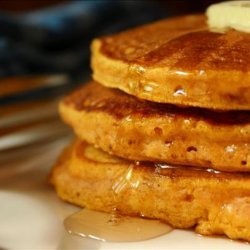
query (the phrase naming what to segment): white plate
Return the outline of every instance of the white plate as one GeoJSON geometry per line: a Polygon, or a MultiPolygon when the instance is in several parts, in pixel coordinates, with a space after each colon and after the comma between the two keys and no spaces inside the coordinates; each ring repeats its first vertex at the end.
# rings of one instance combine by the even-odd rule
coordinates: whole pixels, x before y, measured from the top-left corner
{"type": "Polygon", "coordinates": [[[0,162],[0,249],[103,249],[107,249],[111,250],[120,249],[186,249],[198,250],[214,249],[239,250],[249,249],[249,244],[230,240],[222,238],[212,238],[200,236],[190,231],[178,230],[174,230],[170,233],[164,236],[147,241],[132,243],[104,243],[69,235],[65,230],[63,226],[63,220],[69,215],[79,210],[79,208],[60,201],[57,197],[53,189],[47,184],[47,178],[49,170],[62,148],[68,142],[64,141],[58,141],[51,144],[29,151],[29,155],[17,153],[10,157],[11,161],[0,162]]]}

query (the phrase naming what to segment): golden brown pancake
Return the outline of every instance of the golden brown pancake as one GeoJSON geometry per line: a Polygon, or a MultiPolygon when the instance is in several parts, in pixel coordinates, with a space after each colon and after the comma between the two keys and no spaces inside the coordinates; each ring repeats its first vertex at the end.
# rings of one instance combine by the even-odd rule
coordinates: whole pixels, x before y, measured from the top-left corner
{"type": "Polygon", "coordinates": [[[250,34],[233,30],[222,33],[210,31],[207,26],[205,17],[201,15],[190,15],[192,16],[177,17],[161,21],[116,34],[94,40],[92,46],[92,60],[93,78],[105,86],[118,88],[130,94],[150,101],[225,110],[250,110],[250,34]]]}
{"type": "Polygon", "coordinates": [[[112,212],[115,207],[120,214],[134,216],[142,215],[147,218],[155,218],[166,222],[177,228],[189,228],[194,227],[196,232],[205,235],[215,235],[224,234],[233,239],[241,239],[250,241],[250,174],[228,173],[220,173],[203,169],[187,168],[179,166],[174,167],[150,163],[136,163],[113,157],[90,146],[84,142],[76,141],[64,152],[51,173],[51,181],[55,187],[59,196],[64,200],[80,206],[101,211],[112,212]]]}
{"type": "Polygon", "coordinates": [[[167,104],[154,103],[149,101],[141,100],[115,89],[106,88],[96,82],[90,82],[66,97],[60,104],[60,112],[63,120],[71,126],[79,137],[109,153],[129,159],[136,160],[163,162],[175,164],[190,165],[204,167],[210,167],[218,170],[237,171],[250,171],[250,111],[245,111],[217,112],[209,110],[196,108],[182,108],[167,104]]]}

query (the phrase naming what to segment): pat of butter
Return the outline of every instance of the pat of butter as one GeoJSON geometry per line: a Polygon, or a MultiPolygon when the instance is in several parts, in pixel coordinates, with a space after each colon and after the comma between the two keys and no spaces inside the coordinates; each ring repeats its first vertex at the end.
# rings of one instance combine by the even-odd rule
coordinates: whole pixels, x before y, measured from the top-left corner
{"type": "Polygon", "coordinates": [[[208,20],[208,25],[209,25],[211,29],[225,30],[231,28],[239,31],[246,32],[250,32],[250,1],[226,1],[228,2],[223,2],[215,4],[212,5],[207,8],[206,13],[208,20]]]}

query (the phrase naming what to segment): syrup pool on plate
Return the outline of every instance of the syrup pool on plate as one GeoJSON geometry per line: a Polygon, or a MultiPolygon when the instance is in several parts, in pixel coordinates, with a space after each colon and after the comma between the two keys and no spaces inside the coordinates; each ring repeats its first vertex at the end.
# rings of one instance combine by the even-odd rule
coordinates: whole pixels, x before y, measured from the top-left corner
{"type": "Polygon", "coordinates": [[[169,225],[164,223],[157,220],[146,219],[138,217],[123,217],[119,215],[115,214],[111,214],[89,210],[88,209],[84,209],[72,215],[65,219],[64,224],[67,231],[71,234],[77,235],[83,237],[99,240],[106,242],[131,242],[142,241],[154,238],[169,233],[172,229],[169,225]]]}

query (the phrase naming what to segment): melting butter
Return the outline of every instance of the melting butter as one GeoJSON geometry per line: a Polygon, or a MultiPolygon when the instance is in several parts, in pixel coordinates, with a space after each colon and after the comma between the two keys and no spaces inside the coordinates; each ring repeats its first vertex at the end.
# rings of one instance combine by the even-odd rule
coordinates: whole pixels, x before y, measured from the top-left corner
{"type": "Polygon", "coordinates": [[[169,233],[172,229],[170,226],[157,220],[152,220],[143,218],[115,216],[114,220],[114,214],[109,214],[107,213],[94,211],[86,209],[84,209],[72,215],[65,219],[64,224],[67,231],[72,234],[105,242],[133,242],[146,240],[154,238],[169,233]]]}

